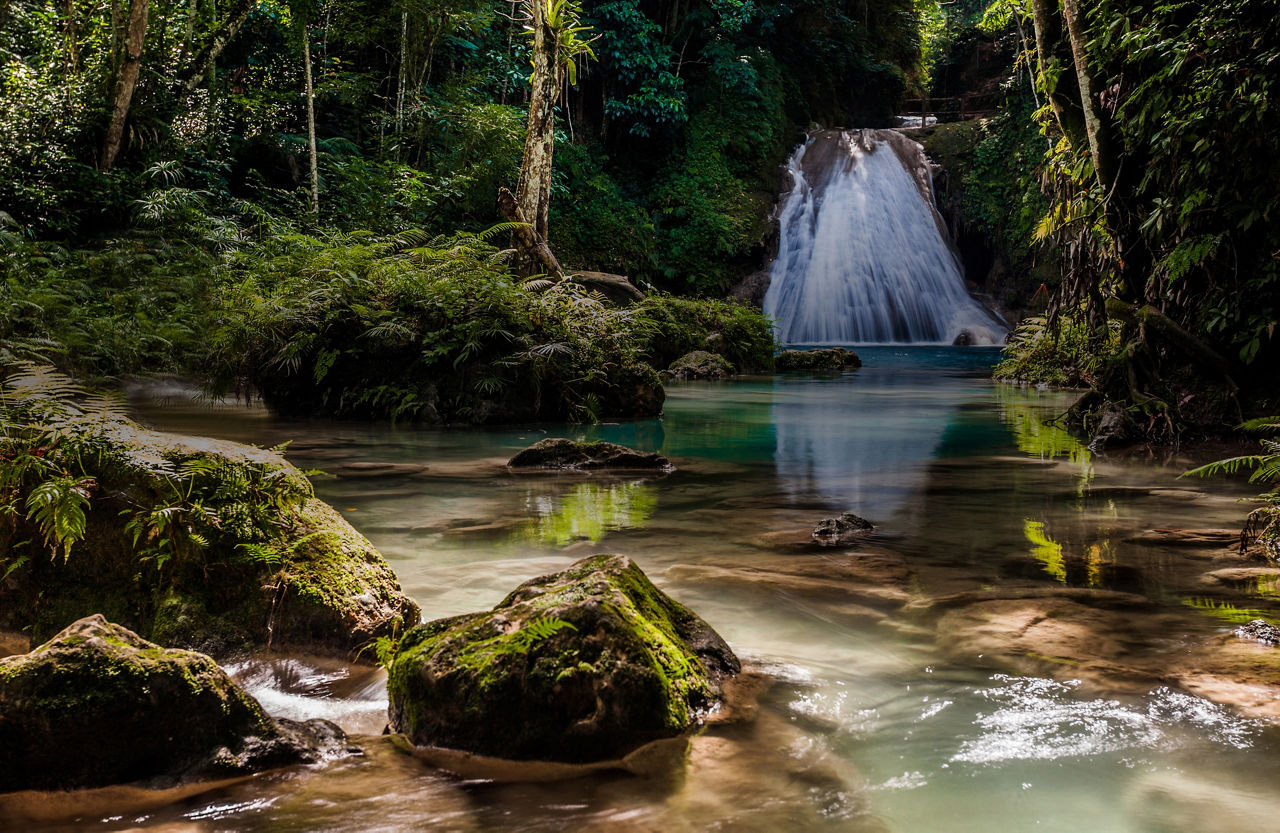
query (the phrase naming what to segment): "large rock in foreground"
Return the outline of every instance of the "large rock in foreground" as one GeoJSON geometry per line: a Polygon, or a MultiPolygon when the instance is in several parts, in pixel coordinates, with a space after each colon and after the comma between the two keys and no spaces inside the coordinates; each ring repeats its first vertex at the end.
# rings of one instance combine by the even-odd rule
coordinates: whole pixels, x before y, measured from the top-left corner
{"type": "Polygon", "coordinates": [[[246,773],[289,764],[314,761],[345,747],[343,732],[327,721],[275,722],[207,656],[191,651],[164,649],[97,615],[79,620],[33,652],[0,660],[0,790],[85,788],[150,779],[179,780],[246,773]]]}
{"type": "Polygon", "coordinates": [[[668,459],[655,453],[643,452],[609,442],[578,442],[563,438],[546,438],[519,452],[509,460],[507,465],[512,468],[573,469],[651,469],[669,471],[673,468],[668,459]]]}
{"type": "Polygon", "coordinates": [[[389,672],[390,723],[417,744],[450,747],[496,757],[581,762],[619,758],[648,741],[680,735],[720,703],[722,680],[740,671],[740,663],[722,639],[699,617],[658,590],[628,557],[600,554],[578,562],[562,572],[534,579],[518,588],[491,611],[435,621],[407,632],[389,672]]]}
{"type": "Polygon", "coordinates": [[[786,350],[775,356],[775,369],[779,371],[810,370],[836,370],[850,368],[855,369],[861,367],[862,363],[859,355],[845,348],[833,347],[808,350],[786,350]]]}
{"type": "MultiPolygon", "coordinates": [[[[402,592],[398,580],[381,554],[330,506],[315,497],[307,477],[278,452],[232,442],[151,431],[123,418],[98,420],[72,415],[79,443],[91,444],[94,453],[80,453],[76,467],[94,478],[86,488],[84,540],[51,556],[40,529],[18,513],[0,515],[0,551],[26,557],[0,581],[0,626],[29,632],[34,646],[83,616],[99,613],[161,644],[195,649],[221,655],[262,645],[350,655],[372,640],[419,622],[419,607],[402,592]]],[[[12,433],[1,446],[15,453],[47,441],[38,427],[26,425],[18,413],[5,415],[12,433]]]]}

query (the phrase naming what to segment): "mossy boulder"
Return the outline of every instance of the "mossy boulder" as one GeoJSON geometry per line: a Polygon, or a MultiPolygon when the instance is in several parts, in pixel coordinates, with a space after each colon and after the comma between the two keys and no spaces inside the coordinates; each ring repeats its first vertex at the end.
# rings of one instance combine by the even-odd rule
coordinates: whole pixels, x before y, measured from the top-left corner
{"type": "Polygon", "coordinates": [[[407,632],[389,672],[390,724],[418,745],[449,747],[496,757],[582,762],[620,758],[646,742],[687,732],[720,703],[722,681],[740,670],[740,663],[722,639],[699,617],[658,590],[630,559],[616,555],[599,555],[577,562],[567,570],[525,582],[491,611],[434,621],[407,632]]]}
{"type": "MultiPolygon", "coordinates": [[[[40,411],[2,413],[9,429],[0,466],[14,466],[34,449],[45,451],[42,460],[89,475],[76,485],[83,499],[83,537],[59,547],[35,521],[19,512],[0,513],[0,550],[12,571],[0,583],[0,626],[29,632],[35,645],[83,616],[100,613],[160,643],[222,654],[265,645],[347,655],[375,638],[418,622],[419,607],[405,595],[385,559],[331,507],[316,498],[305,475],[277,452],[236,443],[149,431],[122,417],[95,420],[74,414],[64,403],[54,415],[75,430],[74,437],[53,443],[32,423],[40,411]]],[[[16,506],[41,485],[42,469],[17,473],[16,506]]]]}
{"type": "Polygon", "coordinates": [[[861,367],[862,363],[859,355],[845,348],[833,347],[807,350],[784,350],[775,357],[775,367],[776,371],[817,370],[836,370],[861,367]]]}
{"type": "Polygon", "coordinates": [[[28,789],[72,789],[148,780],[166,783],[245,773],[341,754],[346,736],[327,721],[273,721],[253,698],[242,692],[210,657],[195,652],[163,648],[97,615],[79,620],[30,653],[0,659],[0,792],[28,789]]]}
{"type": "Polygon", "coordinates": [[[703,350],[695,350],[684,355],[671,364],[668,371],[673,378],[689,380],[706,380],[727,378],[733,371],[732,365],[722,356],[703,350]]]}
{"type": "Polygon", "coordinates": [[[673,468],[668,459],[655,453],[638,451],[621,445],[602,441],[592,442],[580,442],[562,438],[546,438],[517,453],[507,463],[510,468],[555,469],[651,469],[668,471],[673,468]]]}

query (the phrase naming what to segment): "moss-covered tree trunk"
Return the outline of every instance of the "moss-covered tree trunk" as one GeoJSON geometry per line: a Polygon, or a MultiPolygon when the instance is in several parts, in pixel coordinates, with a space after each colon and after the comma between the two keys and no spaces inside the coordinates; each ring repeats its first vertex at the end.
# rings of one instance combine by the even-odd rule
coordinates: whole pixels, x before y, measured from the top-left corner
{"type": "Polygon", "coordinates": [[[150,0],[131,0],[123,63],[117,80],[112,113],[100,153],[99,166],[102,171],[111,171],[119,152],[132,99],[140,71],[140,66],[150,5],[150,0]]]}

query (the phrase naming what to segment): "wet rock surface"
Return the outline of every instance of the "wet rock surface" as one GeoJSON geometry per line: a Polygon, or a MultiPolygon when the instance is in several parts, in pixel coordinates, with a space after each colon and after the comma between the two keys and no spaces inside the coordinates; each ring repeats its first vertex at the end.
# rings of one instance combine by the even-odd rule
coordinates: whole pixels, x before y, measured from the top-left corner
{"type": "Polygon", "coordinates": [[[844,513],[836,517],[823,520],[817,524],[812,533],[813,540],[821,546],[828,547],[848,546],[862,542],[866,535],[876,528],[871,522],[852,513],[844,513]]]}
{"type": "Polygon", "coordinates": [[[641,469],[670,471],[674,468],[668,459],[655,453],[639,451],[609,442],[579,442],[561,438],[546,438],[518,453],[509,460],[507,466],[516,469],[558,469],[562,470],[621,469],[641,469]]]}
{"type": "Polygon", "coordinates": [[[695,350],[675,360],[668,369],[672,378],[686,380],[715,380],[727,378],[733,372],[733,367],[722,355],[702,350],[695,350]]]}
{"type": "Polygon", "coordinates": [[[859,355],[845,348],[833,347],[808,350],[784,350],[775,357],[775,369],[779,371],[812,370],[835,370],[861,367],[862,363],[859,355]]]}
{"type": "Polygon", "coordinates": [[[153,779],[169,783],[243,773],[344,754],[346,736],[330,722],[314,720],[303,723],[272,720],[253,698],[241,691],[212,659],[196,652],[162,648],[99,615],[81,619],[32,652],[0,660],[0,791],[82,788],[153,779]]]}
{"type": "Polygon", "coordinates": [[[1262,619],[1255,619],[1234,630],[1235,635],[1243,639],[1248,639],[1266,645],[1275,646],[1280,644],[1280,628],[1262,619]]]}
{"type": "Polygon", "coordinates": [[[721,702],[723,680],[740,671],[740,663],[722,639],[695,614],[657,589],[631,560],[623,556],[599,555],[577,562],[567,570],[525,582],[491,611],[435,621],[407,632],[389,672],[390,724],[418,745],[449,747],[497,757],[582,762],[619,758],[647,742],[682,733],[699,722],[721,702]]]}

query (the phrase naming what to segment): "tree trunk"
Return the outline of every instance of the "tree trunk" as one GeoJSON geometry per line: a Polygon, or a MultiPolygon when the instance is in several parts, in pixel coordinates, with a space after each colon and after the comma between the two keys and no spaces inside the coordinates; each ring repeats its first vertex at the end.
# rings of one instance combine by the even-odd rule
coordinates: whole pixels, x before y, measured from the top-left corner
{"type": "Polygon", "coordinates": [[[514,232],[516,245],[523,259],[532,263],[540,263],[547,273],[557,278],[563,278],[563,270],[544,237],[538,233],[523,213],[515,197],[506,187],[499,189],[498,201],[500,210],[509,221],[524,224],[514,232]]]}
{"type": "Polygon", "coordinates": [[[309,39],[305,21],[302,26],[305,79],[306,107],[307,115],[309,158],[310,188],[311,206],[313,214],[319,214],[317,152],[312,67],[310,53],[309,39]]]}
{"type": "Polygon", "coordinates": [[[189,94],[199,87],[210,74],[220,54],[236,35],[256,6],[258,0],[241,0],[231,11],[224,24],[218,28],[208,42],[187,65],[181,75],[183,92],[189,94]]]}
{"type": "Polygon", "coordinates": [[[145,38],[150,0],[131,0],[129,10],[128,25],[124,53],[124,59],[118,78],[111,117],[100,154],[99,166],[102,171],[111,171],[119,152],[130,107],[140,70],[140,64],[145,38]]]}
{"type": "Polygon", "coordinates": [[[527,133],[516,199],[521,213],[533,226],[536,233],[544,239],[548,239],[548,215],[554,144],[554,111],[558,90],[558,39],[546,20],[545,0],[529,0],[534,36],[532,89],[530,98],[527,133]]]}
{"type": "Polygon", "coordinates": [[[1097,180],[1105,195],[1110,192],[1115,183],[1116,163],[1109,122],[1101,111],[1100,91],[1087,55],[1086,44],[1087,22],[1077,0],[1063,0],[1063,8],[1079,86],[1084,127],[1097,180]]]}
{"type": "Polygon", "coordinates": [[[1061,18],[1058,12],[1057,0],[1032,0],[1033,22],[1039,68],[1038,76],[1044,84],[1044,91],[1062,133],[1074,144],[1085,137],[1081,107],[1075,96],[1078,90],[1073,82],[1074,67],[1072,62],[1063,61],[1061,54],[1065,41],[1061,18]],[[1052,69],[1055,65],[1060,68],[1055,81],[1049,83],[1054,76],[1052,69]]]}
{"type": "Polygon", "coordinates": [[[75,0],[65,0],[66,28],[68,64],[68,75],[73,75],[78,72],[80,63],[76,23],[76,17],[75,0]]]}

